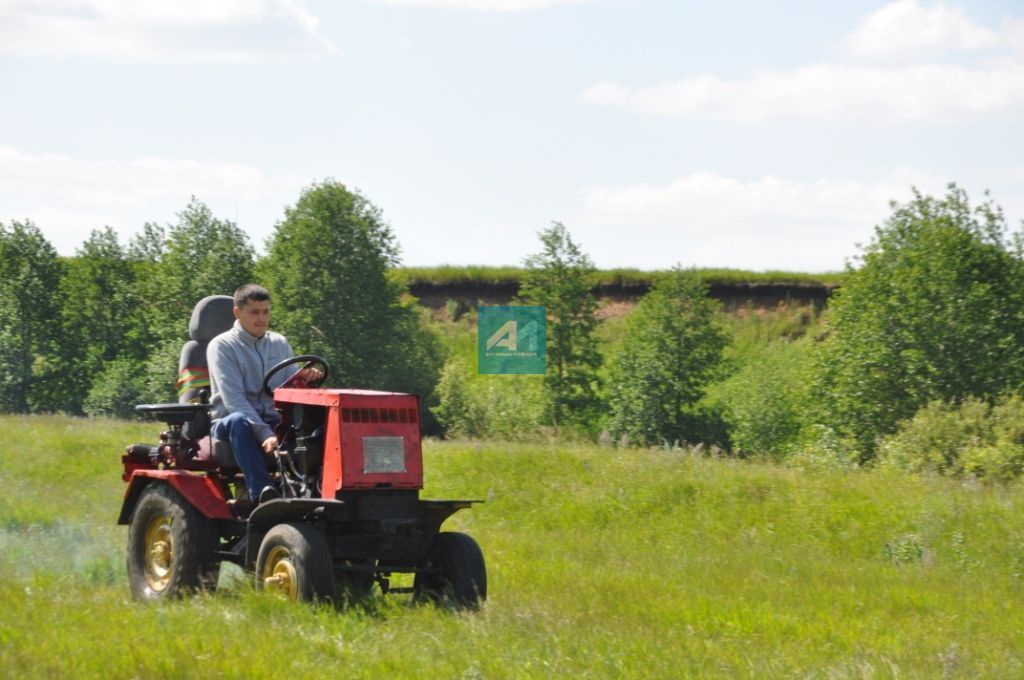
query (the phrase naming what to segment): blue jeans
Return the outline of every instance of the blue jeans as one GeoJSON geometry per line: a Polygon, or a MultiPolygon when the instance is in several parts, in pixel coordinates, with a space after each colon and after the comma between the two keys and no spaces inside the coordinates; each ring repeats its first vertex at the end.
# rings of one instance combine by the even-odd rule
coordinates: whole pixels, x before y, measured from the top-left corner
{"type": "Polygon", "coordinates": [[[272,484],[266,465],[261,444],[257,439],[252,427],[243,414],[235,412],[215,422],[211,430],[212,437],[229,442],[236,461],[245,478],[251,499],[255,502],[264,488],[272,484]]]}

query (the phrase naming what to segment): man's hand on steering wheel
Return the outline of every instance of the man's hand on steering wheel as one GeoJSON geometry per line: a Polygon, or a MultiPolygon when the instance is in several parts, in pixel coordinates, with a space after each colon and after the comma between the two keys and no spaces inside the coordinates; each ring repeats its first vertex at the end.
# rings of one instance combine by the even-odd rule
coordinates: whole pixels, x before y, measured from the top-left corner
{"type": "Polygon", "coordinates": [[[279,387],[301,387],[316,388],[323,384],[329,373],[329,363],[323,358],[316,355],[300,355],[285,360],[272,367],[266,374],[263,381],[263,392],[273,397],[274,389],[270,388],[270,382],[273,376],[285,368],[294,364],[304,364],[300,370],[282,383],[279,387]]]}
{"type": "Polygon", "coordinates": [[[315,382],[318,384],[322,382],[324,375],[323,371],[313,366],[308,366],[308,365],[286,381],[286,383],[290,382],[293,380],[301,381],[305,386],[315,382]]]}

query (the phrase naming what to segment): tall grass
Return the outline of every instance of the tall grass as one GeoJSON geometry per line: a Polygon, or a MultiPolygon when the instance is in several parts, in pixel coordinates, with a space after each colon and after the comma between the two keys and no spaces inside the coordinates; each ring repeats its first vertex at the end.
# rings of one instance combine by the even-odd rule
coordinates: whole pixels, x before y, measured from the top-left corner
{"type": "Polygon", "coordinates": [[[479,614],[457,614],[379,596],[360,607],[343,610],[287,604],[252,593],[243,580],[212,595],[151,607],[130,602],[123,566],[125,529],[114,524],[123,488],[118,457],[124,443],[152,439],[155,426],[53,417],[0,417],[0,549],[0,663],[10,677],[238,677],[343,675],[347,677],[838,677],[1020,677],[1024,672],[1024,614],[1018,605],[1024,562],[1024,495],[1019,487],[978,486],[937,478],[862,472],[807,472],[770,465],[704,458],[679,450],[627,450],[580,446],[426,443],[426,498],[486,498],[489,502],[453,516],[450,528],[468,531],[480,541],[488,561],[491,599],[479,614]]]}

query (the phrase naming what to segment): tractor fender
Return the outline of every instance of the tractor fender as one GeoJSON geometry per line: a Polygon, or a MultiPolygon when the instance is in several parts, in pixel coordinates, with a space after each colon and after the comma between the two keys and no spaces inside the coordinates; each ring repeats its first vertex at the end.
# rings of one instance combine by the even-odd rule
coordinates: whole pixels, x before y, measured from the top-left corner
{"type": "Polygon", "coordinates": [[[204,516],[210,519],[235,520],[227,504],[227,499],[222,490],[210,477],[179,470],[163,470],[139,469],[133,471],[126,490],[120,514],[117,524],[124,525],[129,523],[135,507],[143,490],[150,484],[168,484],[204,516]]]}

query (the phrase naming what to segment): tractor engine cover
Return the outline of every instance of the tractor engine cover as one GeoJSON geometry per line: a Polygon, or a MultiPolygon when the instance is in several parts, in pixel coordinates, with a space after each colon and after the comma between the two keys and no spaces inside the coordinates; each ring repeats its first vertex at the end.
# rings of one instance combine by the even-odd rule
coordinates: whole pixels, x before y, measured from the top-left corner
{"type": "Polygon", "coordinates": [[[321,406],[326,409],[325,422],[326,431],[323,440],[322,497],[333,499],[342,491],[385,488],[392,489],[421,489],[423,485],[423,471],[418,396],[410,394],[361,390],[279,388],[273,393],[277,407],[285,412],[289,405],[321,406]]]}

